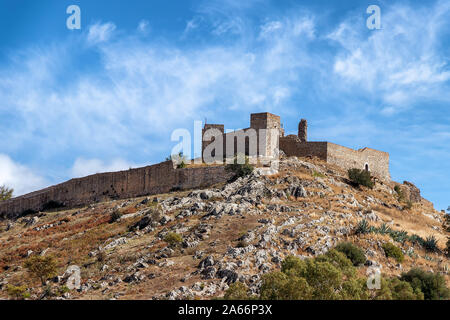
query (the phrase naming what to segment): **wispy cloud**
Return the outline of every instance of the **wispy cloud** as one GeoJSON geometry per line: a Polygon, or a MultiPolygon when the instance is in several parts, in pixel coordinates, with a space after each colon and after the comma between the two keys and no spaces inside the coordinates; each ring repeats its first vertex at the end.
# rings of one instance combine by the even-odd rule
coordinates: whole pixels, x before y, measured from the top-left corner
{"type": "MultiPolygon", "coordinates": [[[[109,40],[113,34],[113,33],[116,28],[115,24],[110,22],[106,23],[97,23],[93,25],[92,24],[89,28],[87,39],[87,41],[91,44],[96,44],[104,42],[109,40]]],[[[140,27],[144,27],[144,25],[140,25],[140,27]]]]}
{"type": "Polygon", "coordinates": [[[382,11],[382,21],[383,29],[367,34],[367,30],[354,28],[354,16],[343,23],[327,37],[340,44],[342,48],[335,60],[334,71],[343,80],[350,90],[362,90],[374,96],[379,97],[380,102],[387,104],[383,110],[384,114],[393,114],[397,111],[403,111],[426,99],[437,99],[449,101],[449,93],[450,67],[447,57],[441,53],[441,33],[449,26],[450,4],[442,1],[428,7],[414,8],[403,5],[392,5],[382,11]]]}

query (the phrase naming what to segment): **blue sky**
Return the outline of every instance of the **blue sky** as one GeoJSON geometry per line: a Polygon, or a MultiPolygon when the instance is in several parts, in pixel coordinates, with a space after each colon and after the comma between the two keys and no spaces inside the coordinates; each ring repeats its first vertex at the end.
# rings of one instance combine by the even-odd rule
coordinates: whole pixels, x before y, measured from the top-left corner
{"type": "Polygon", "coordinates": [[[436,1],[250,1],[129,1],[1,0],[0,5],[0,165],[0,182],[14,187],[17,195],[72,178],[97,172],[123,169],[159,162],[169,154],[176,143],[170,140],[171,132],[178,128],[193,129],[194,120],[224,123],[228,129],[247,127],[250,113],[268,111],[280,115],[287,133],[294,133],[300,118],[309,119],[309,140],[329,141],[355,148],[367,146],[389,152],[391,157],[391,176],[397,181],[409,180],[420,187],[423,195],[441,209],[450,205],[450,27],[450,1],[436,1]],[[81,30],[68,30],[66,8],[74,3],[81,8],[81,30]],[[366,7],[374,4],[381,8],[381,30],[368,30],[366,7]]]}

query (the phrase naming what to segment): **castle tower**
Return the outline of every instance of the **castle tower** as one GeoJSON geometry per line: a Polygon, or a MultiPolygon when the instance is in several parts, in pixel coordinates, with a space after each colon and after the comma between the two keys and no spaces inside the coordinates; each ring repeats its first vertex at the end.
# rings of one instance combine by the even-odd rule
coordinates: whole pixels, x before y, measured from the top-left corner
{"type": "Polygon", "coordinates": [[[298,136],[301,142],[307,142],[307,120],[305,119],[301,119],[298,126],[298,136]]]}
{"type": "Polygon", "coordinates": [[[279,141],[279,137],[283,135],[283,130],[281,127],[280,117],[270,113],[266,112],[264,113],[255,113],[251,114],[250,121],[250,128],[251,128],[257,131],[258,141],[258,146],[257,150],[258,155],[266,157],[274,157],[278,155],[279,141]]]}
{"type": "MultiPolygon", "coordinates": [[[[205,123],[204,127],[202,130],[202,158],[204,161],[204,152],[207,146],[212,143],[214,142],[215,138],[213,138],[209,141],[204,141],[203,138],[205,137],[205,133],[209,130],[212,129],[220,131],[221,134],[224,135],[224,125],[222,124],[207,124],[205,123]]],[[[212,156],[215,156],[215,152],[214,150],[212,156]]]]}

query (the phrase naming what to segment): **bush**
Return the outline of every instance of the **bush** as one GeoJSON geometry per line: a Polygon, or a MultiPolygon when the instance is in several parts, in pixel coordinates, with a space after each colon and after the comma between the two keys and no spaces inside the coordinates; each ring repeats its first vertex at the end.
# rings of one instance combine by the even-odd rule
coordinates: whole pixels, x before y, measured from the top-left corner
{"type": "Polygon", "coordinates": [[[8,199],[12,198],[14,190],[11,188],[6,187],[8,186],[0,186],[0,201],[8,200],[8,199]]]}
{"type": "Polygon", "coordinates": [[[110,218],[109,222],[111,223],[118,222],[116,221],[120,220],[121,216],[120,212],[116,210],[110,214],[110,218]]]}
{"type": "Polygon", "coordinates": [[[417,268],[413,268],[407,273],[403,273],[400,280],[408,282],[414,290],[419,290],[423,292],[425,300],[441,300],[450,298],[450,290],[446,287],[446,283],[445,279],[442,275],[424,271],[424,270],[417,268]]]}
{"type": "Polygon", "coordinates": [[[382,247],[385,253],[386,257],[391,257],[395,259],[396,261],[400,263],[403,262],[404,258],[404,256],[402,251],[400,248],[389,242],[387,242],[383,244],[382,247]]]}
{"type": "Polygon", "coordinates": [[[235,157],[234,162],[233,164],[229,164],[225,166],[226,171],[231,172],[233,173],[233,177],[230,179],[233,181],[241,177],[244,177],[251,174],[253,172],[254,168],[253,166],[249,164],[249,160],[248,157],[245,157],[245,163],[241,164],[238,163],[238,157],[239,156],[235,157]]]}
{"type": "Polygon", "coordinates": [[[358,185],[362,185],[367,187],[372,188],[374,187],[374,183],[371,178],[370,172],[368,171],[354,168],[348,170],[348,175],[350,180],[354,183],[358,185]]]}
{"type": "Polygon", "coordinates": [[[42,285],[44,286],[49,278],[55,275],[57,270],[56,263],[53,257],[47,256],[33,256],[28,258],[24,265],[24,266],[33,277],[39,279],[42,285]]]}
{"type": "Polygon", "coordinates": [[[169,232],[164,238],[164,241],[168,243],[171,246],[175,246],[179,244],[183,241],[183,239],[181,235],[173,232],[169,232]]]}
{"type": "Polygon", "coordinates": [[[349,242],[345,242],[338,244],[335,248],[335,250],[342,253],[352,262],[354,266],[357,266],[365,263],[366,259],[364,252],[362,249],[349,242]]]}
{"type": "Polygon", "coordinates": [[[274,272],[263,275],[262,279],[262,283],[260,293],[260,298],[264,300],[302,300],[311,299],[311,292],[312,290],[304,278],[298,277],[292,274],[288,275],[282,272],[274,272]]]}
{"type": "Polygon", "coordinates": [[[10,297],[15,300],[21,300],[26,299],[30,297],[30,293],[28,291],[27,293],[27,288],[24,286],[18,286],[8,285],[7,288],[7,292],[10,297]]]}
{"type": "Polygon", "coordinates": [[[379,300],[424,300],[424,295],[421,291],[417,289],[413,289],[411,285],[407,282],[401,280],[397,278],[387,279],[381,278],[381,289],[376,291],[374,299],[379,300]]]}
{"type": "Polygon", "coordinates": [[[401,202],[405,200],[405,196],[399,185],[395,185],[394,190],[397,194],[397,198],[399,202],[401,202]]]}
{"type": "Polygon", "coordinates": [[[248,300],[249,296],[247,292],[248,291],[246,285],[243,283],[238,281],[230,285],[225,294],[224,297],[225,300],[248,300]]]}
{"type": "Polygon", "coordinates": [[[433,236],[428,236],[423,243],[423,247],[424,247],[426,251],[431,252],[435,252],[439,251],[437,244],[437,241],[435,237],[433,236]]]}
{"type": "Polygon", "coordinates": [[[328,299],[366,299],[368,296],[364,279],[357,278],[356,270],[353,266],[352,262],[342,253],[335,250],[331,250],[325,254],[311,259],[301,260],[296,257],[287,257],[282,263],[282,272],[275,272],[264,275],[261,290],[261,299],[313,299],[317,300],[328,299]]]}

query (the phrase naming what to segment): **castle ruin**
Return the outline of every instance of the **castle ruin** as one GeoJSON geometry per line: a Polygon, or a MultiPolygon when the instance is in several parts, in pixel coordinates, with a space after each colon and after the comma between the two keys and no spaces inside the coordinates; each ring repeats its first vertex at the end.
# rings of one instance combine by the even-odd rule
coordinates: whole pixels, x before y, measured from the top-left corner
{"type": "Polygon", "coordinates": [[[329,163],[337,165],[344,169],[358,168],[366,170],[381,180],[390,181],[389,164],[389,153],[369,148],[356,150],[329,142],[313,141],[308,141],[307,134],[307,120],[301,119],[298,126],[298,135],[286,135],[281,125],[279,116],[269,113],[255,113],[250,115],[250,127],[240,130],[227,133],[224,132],[224,124],[205,124],[203,131],[202,153],[203,159],[210,158],[212,154],[221,161],[227,156],[243,153],[250,157],[261,157],[269,159],[278,159],[278,150],[282,151],[286,156],[309,157],[316,157],[329,163]],[[216,141],[215,147],[211,145],[216,141]]]}
{"type": "Polygon", "coordinates": [[[222,161],[229,155],[233,156],[239,153],[245,154],[250,157],[269,161],[278,160],[280,149],[286,156],[315,157],[339,166],[344,169],[357,168],[368,170],[375,176],[382,180],[390,181],[388,153],[368,148],[355,150],[329,142],[312,142],[307,140],[307,122],[304,118],[299,123],[297,135],[285,135],[279,116],[269,113],[255,113],[250,115],[250,128],[225,133],[223,124],[205,124],[203,129],[202,150],[202,158],[207,165],[214,162],[220,164],[186,168],[177,168],[172,161],[168,161],[146,167],[117,172],[101,173],[82,178],[73,179],[66,182],[8,200],[0,202],[0,218],[15,218],[23,215],[57,207],[72,208],[111,199],[123,199],[165,193],[172,191],[209,187],[215,184],[225,182],[230,178],[230,173],[226,171],[222,161]]]}

